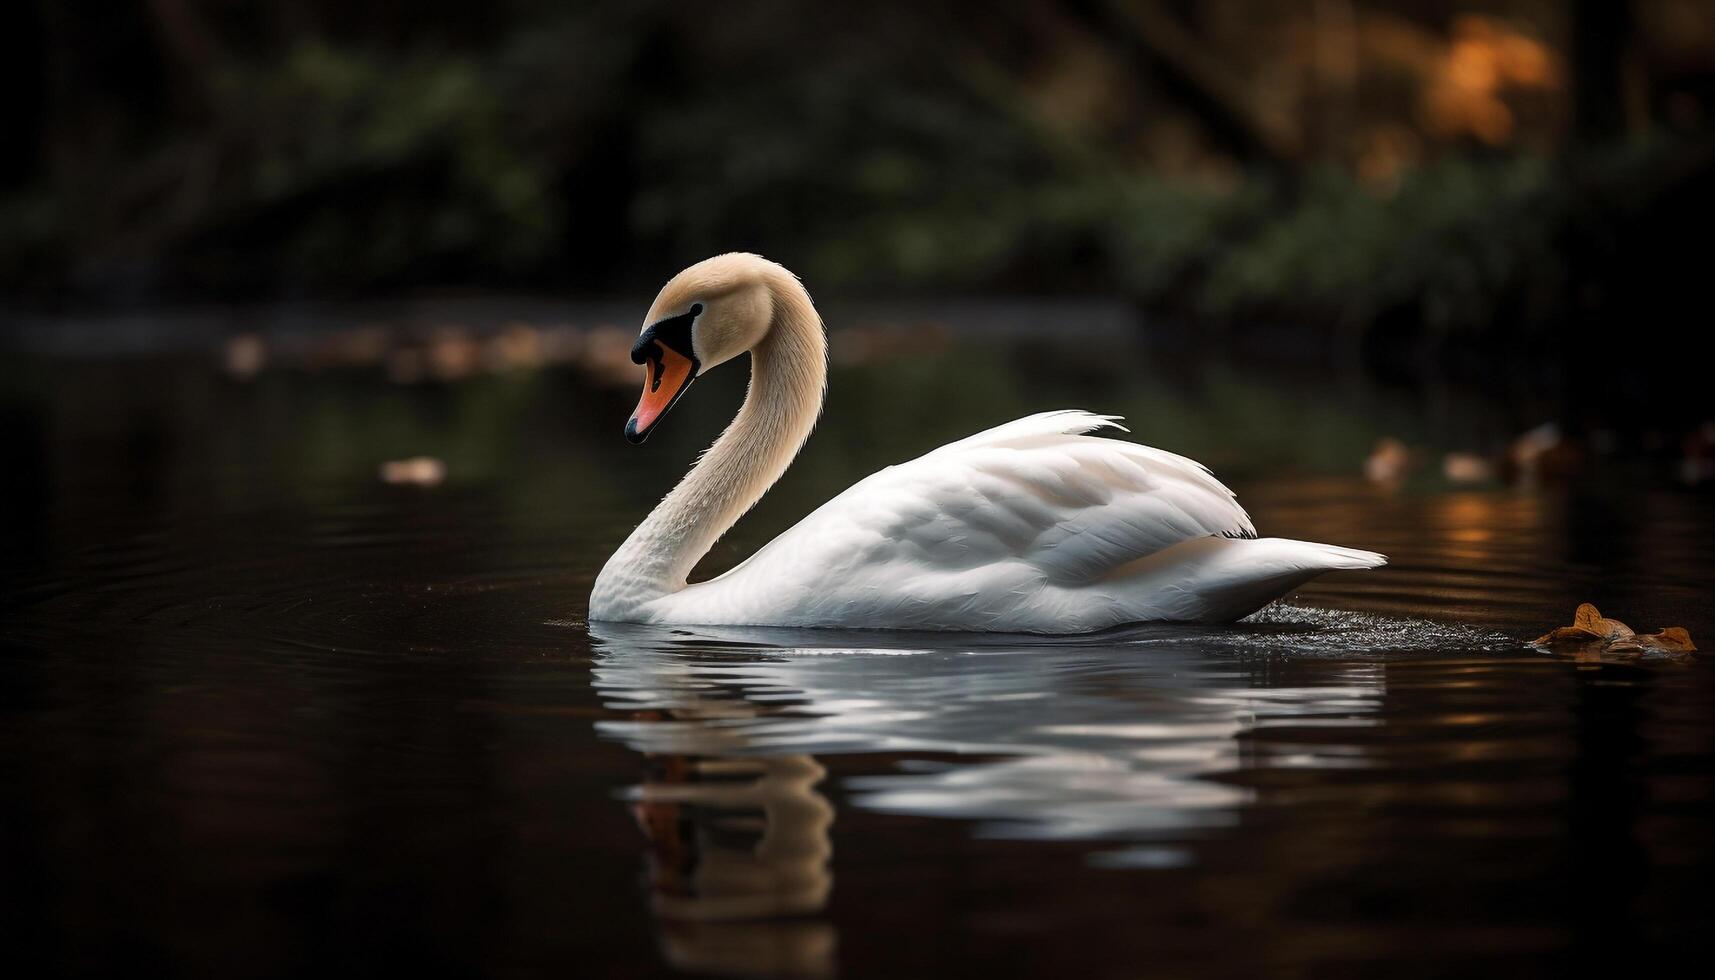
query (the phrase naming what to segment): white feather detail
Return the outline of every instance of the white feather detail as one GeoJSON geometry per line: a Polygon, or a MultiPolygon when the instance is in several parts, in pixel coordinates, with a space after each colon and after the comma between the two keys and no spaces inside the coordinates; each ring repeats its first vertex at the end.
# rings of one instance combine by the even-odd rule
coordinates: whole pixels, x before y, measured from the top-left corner
{"type": "Polygon", "coordinates": [[[722,576],[657,599],[644,607],[650,621],[681,624],[819,626],[1074,632],[1151,619],[1215,620],[1241,617],[1325,569],[1380,565],[1380,555],[1275,539],[1254,541],[1255,527],[1229,490],[1193,460],[1138,444],[1086,435],[1102,429],[1124,430],[1118,417],[1060,410],[1023,418],[941,447],[913,461],[883,469],[845,491],[722,576]]]}

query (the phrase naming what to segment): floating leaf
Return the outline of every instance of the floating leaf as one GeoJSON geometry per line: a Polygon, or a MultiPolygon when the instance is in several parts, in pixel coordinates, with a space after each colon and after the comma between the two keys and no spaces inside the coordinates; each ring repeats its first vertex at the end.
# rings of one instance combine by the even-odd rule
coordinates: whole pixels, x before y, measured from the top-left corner
{"type": "Polygon", "coordinates": [[[1577,626],[1570,626],[1557,628],[1532,642],[1536,645],[1553,649],[1558,648],[1579,647],[1604,643],[1604,637],[1590,630],[1577,626]]]}
{"type": "Polygon", "coordinates": [[[1604,617],[1594,605],[1585,602],[1576,609],[1573,625],[1557,628],[1536,639],[1533,644],[1553,652],[1573,655],[1582,660],[1596,660],[1606,655],[1636,659],[1650,654],[1678,658],[1696,651],[1688,631],[1681,627],[1670,627],[1653,634],[1638,634],[1622,622],[1604,617]]]}
{"type": "Polygon", "coordinates": [[[1654,635],[1657,642],[1664,646],[1668,646],[1688,652],[1697,652],[1688,630],[1682,627],[1669,627],[1654,635]]]}
{"type": "Polygon", "coordinates": [[[1634,635],[1634,631],[1624,623],[1603,617],[1597,608],[1589,603],[1583,603],[1576,609],[1573,626],[1582,628],[1607,639],[1616,639],[1634,635]]]}
{"type": "Polygon", "coordinates": [[[379,474],[382,482],[398,485],[411,485],[429,487],[439,485],[446,477],[446,466],[444,462],[434,457],[421,456],[400,460],[388,461],[381,464],[379,474]]]}

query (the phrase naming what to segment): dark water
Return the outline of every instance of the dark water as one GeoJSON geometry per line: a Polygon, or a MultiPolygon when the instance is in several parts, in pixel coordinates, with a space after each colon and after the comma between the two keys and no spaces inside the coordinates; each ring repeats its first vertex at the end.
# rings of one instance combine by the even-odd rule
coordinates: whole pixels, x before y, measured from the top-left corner
{"type": "Polygon", "coordinates": [[[775,976],[1507,976],[1643,969],[1708,946],[1715,857],[1715,670],[1706,660],[1578,663],[1524,645],[1587,600],[1642,629],[1677,624],[1714,638],[1715,503],[1635,470],[1591,471],[1568,487],[1452,489],[1427,476],[1388,492],[1353,475],[1376,436],[1480,441],[1512,423],[1481,407],[1436,407],[1337,378],[1274,378],[1023,348],[932,355],[837,371],[828,416],[798,468],[708,563],[723,568],[861,474],[1024,411],[1073,405],[1130,415],[1140,439],[1202,457],[1235,485],[1264,532],[1387,551],[1390,569],[1327,579],[1253,623],[1226,630],[1149,627],[1071,640],[588,628],[581,615],[594,571],[736,405],[741,377],[703,382],[644,451],[619,438],[633,394],[563,370],[402,388],[362,371],[224,378],[201,360],[10,361],[0,393],[0,449],[11,501],[4,531],[4,660],[0,662],[1,913],[15,974],[619,976],[696,972],[775,976]],[[447,460],[448,481],[431,488],[382,485],[377,463],[423,452],[447,460]]]}

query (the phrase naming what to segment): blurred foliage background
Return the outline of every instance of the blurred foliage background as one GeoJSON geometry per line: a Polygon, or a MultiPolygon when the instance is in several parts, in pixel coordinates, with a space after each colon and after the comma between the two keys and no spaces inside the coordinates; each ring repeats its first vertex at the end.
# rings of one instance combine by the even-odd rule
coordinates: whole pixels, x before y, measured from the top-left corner
{"type": "Polygon", "coordinates": [[[1610,341],[1638,344],[1700,321],[1705,222],[1715,201],[1715,5],[1703,0],[1028,0],[979,6],[942,0],[874,0],[868,3],[463,0],[21,0],[0,13],[11,120],[0,178],[0,286],[12,308],[67,310],[186,300],[362,296],[454,287],[611,295],[649,289],[689,260],[728,249],[760,250],[801,272],[820,294],[1115,293],[1184,333],[1283,348],[1400,350],[1397,361],[1471,348],[1542,352],[1610,341]]]}

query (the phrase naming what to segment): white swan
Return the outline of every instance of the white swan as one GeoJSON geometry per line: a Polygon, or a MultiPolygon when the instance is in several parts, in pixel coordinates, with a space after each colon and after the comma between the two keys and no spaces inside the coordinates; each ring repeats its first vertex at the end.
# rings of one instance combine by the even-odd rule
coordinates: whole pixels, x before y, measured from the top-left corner
{"type": "Polygon", "coordinates": [[[1218,622],[1240,618],[1326,570],[1376,568],[1387,560],[1372,552],[1283,539],[1261,539],[1230,491],[1193,460],[1133,443],[1085,434],[1120,427],[1116,417],[1061,410],[1018,419],[876,473],[841,493],[723,576],[687,586],[693,565],[783,474],[813,428],[825,394],[825,330],[807,292],[788,270],[759,256],[735,252],[699,262],[674,277],[655,298],[631,357],[648,368],[642,398],[625,431],[631,442],[642,442],[699,374],[748,350],[752,361],[751,387],[735,419],[683,479],[615,552],[595,580],[589,619],[679,625],[732,625],[1074,633],[1151,620],[1218,622]]]}

